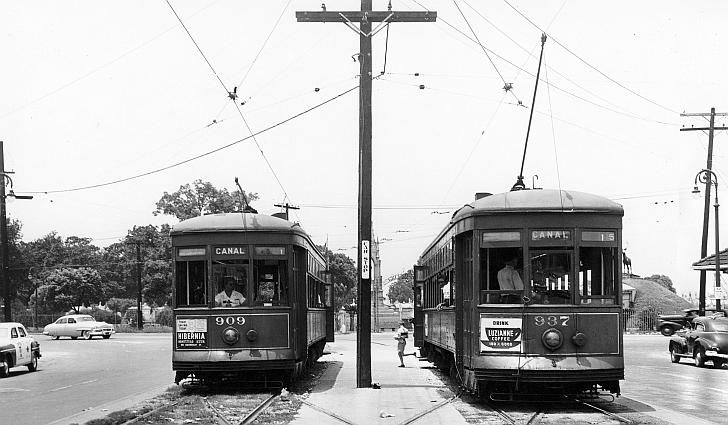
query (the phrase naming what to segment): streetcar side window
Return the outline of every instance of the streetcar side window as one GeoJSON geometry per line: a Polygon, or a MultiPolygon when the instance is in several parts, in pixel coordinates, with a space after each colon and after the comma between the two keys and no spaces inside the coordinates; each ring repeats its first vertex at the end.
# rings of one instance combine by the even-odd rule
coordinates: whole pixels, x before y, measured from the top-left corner
{"type": "Polygon", "coordinates": [[[616,248],[608,247],[586,247],[582,246],[580,249],[579,261],[580,265],[579,276],[579,293],[582,304],[616,304],[616,278],[617,252],[616,248]]]}
{"type": "Polygon", "coordinates": [[[523,263],[523,254],[520,248],[506,247],[508,248],[481,248],[480,253],[480,289],[481,293],[480,303],[500,304],[521,303],[524,286],[523,263]]]}
{"type": "Polygon", "coordinates": [[[176,302],[177,306],[207,305],[206,278],[206,261],[178,261],[176,264],[176,302]]]}
{"type": "Polygon", "coordinates": [[[212,276],[216,295],[214,299],[216,307],[239,307],[248,305],[248,267],[249,263],[247,259],[237,259],[233,260],[214,260],[212,268],[212,276]]]}
{"type": "Polygon", "coordinates": [[[573,284],[572,271],[572,251],[560,249],[544,249],[531,251],[530,256],[532,298],[536,304],[571,304],[571,292],[573,284]]]}
{"type": "Polygon", "coordinates": [[[324,302],[326,294],[325,284],[317,279],[308,274],[307,279],[307,301],[308,307],[313,308],[324,308],[325,306],[324,302]]]}
{"type": "Polygon", "coordinates": [[[253,264],[254,288],[254,300],[253,304],[257,306],[273,306],[288,305],[288,292],[287,261],[283,260],[254,260],[253,264]]]}

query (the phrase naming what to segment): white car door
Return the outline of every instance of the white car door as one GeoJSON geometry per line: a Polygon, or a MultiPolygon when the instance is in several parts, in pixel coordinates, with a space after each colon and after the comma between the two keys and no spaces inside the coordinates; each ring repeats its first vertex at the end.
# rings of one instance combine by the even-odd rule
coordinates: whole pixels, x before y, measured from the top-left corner
{"type": "Polygon", "coordinates": [[[19,344],[21,352],[18,356],[18,365],[31,363],[30,362],[32,358],[31,348],[31,339],[25,330],[21,325],[17,327],[19,338],[19,344]]]}
{"type": "Polygon", "coordinates": [[[18,327],[12,327],[10,331],[11,337],[11,343],[14,345],[16,353],[16,366],[22,365],[27,363],[25,352],[25,348],[23,339],[19,337],[18,327]]]}

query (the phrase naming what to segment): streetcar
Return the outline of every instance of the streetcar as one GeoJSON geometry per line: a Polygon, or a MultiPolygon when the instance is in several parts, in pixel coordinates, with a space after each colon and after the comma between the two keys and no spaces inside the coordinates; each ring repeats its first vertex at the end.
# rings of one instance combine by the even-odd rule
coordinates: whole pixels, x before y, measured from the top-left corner
{"type": "Polygon", "coordinates": [[[237,212],[206,215],[185,220],[172,227],[170,232],[174,263],[173,315],[174,325],[172,361],[176,384],[187,378],[205,382],[240,381],[276,386],[294,379],[323,354],[325,344],[334,340],[333,294],[323,256],[301,226],[277,215],[270,216],[253,212],[237,212]]]}
{"type": "Polygon", "coordinates": [[[494,194],[482,193],[454,213],[451,220],[423,253],[415,266],[414,342],[424,357],[459,380],[464,388],[490,400],[512,400],[518,397],[553,395],[612,397],[620,394],[620,380],[624,379],[621,278],[622,205],[600,196],[576,191],[537,189],[494,194]]]}

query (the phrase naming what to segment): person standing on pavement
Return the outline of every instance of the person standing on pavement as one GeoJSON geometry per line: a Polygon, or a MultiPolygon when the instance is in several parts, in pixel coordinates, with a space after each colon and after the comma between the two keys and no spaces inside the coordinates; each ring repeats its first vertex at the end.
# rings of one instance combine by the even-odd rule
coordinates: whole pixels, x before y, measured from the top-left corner
{"type": "Polygon", "coordinates": [[[394,338],[398,341],[398,347],[397,347],[399,359],[400,359],[400,363],[399,367],[405,367],[403,360],[406,343],[406,339],[408,336],[408,329],[404,326],[405,322],[401,322],[396,335],[394,338]]]}

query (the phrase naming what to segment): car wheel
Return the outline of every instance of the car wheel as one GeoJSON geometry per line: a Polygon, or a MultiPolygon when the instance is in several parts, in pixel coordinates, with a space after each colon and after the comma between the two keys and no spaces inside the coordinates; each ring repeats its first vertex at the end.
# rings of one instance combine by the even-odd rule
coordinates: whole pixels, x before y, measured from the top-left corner
{"type": "Polygon", "coordinates": [[[671,362],[674,363],[679,363],[680,359],[680,357],[676,352],[677,348],[674,344],[670,346],[670,350],[671,362]]]}
{"type": "Polygon", "coordinates": [[[81,334],[82,338],[86,340],[90,340],[92,337],[89,330],[83,330],[81,334]]]}
{"type": "Polygon", "coordinates": [[[105,339],[108,339],[112,336],[110,335],[103,335],[104,340],[105,339]]]}
{"type": "Polygon", "coordinates": [[[51,338],[55,340],[57,340],[61,337],[58,335],[52,335],[51,338]]]}
{"type": "Polygon", "coordinates": [[[28,370],[31,372],[33,372],[37,370],[38,363],[38,359],[37,355],[34,354],[33,353],[31,362],[27,365],[28,370]]]}
{"type": "Polygon", "coordinates": [[[702,346],[698,346],[694,351],[694,360],[695,366],[700,367],[704,367],[706,359],[704,350],[702,346]]]}
{"type": "Polygon", "coordinates": [[[675,332],[675,331],[672,327],[668,326],[664,326],[660,328],[660,333],[664,336],[670,336],[674,334],[675,332]]]}
{"type": "Polygon", "coordinates": [[[725,363],[726,362],[722,359],[714,359],[713,361],[714,367],[719,369],[722,368],[725,363]]]}
{"type": "Polygon", "coordinates": [[[6,358],[2,358],[1,360],[0,358],[0,378],[4,378],[9,376],[9,370],[10,368],[6,358]]]}

